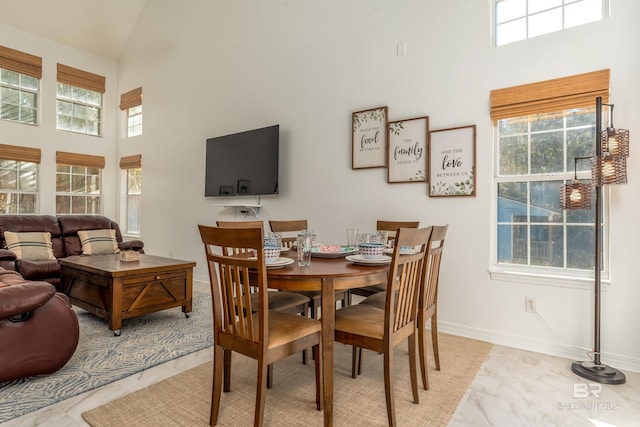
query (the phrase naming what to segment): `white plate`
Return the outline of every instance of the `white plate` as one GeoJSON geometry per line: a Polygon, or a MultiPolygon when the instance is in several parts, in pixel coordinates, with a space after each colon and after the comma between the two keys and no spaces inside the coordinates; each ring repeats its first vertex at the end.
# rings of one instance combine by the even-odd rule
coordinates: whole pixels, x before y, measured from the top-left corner
{"type": "MultiPolygon", "coordinates": [[[[411,254],[415,254],[419,253],[419,250],[414,249],[406,250],[402,250],[401,248],[400,253],[402,255],[411,254]]],[[[393,254],[393,248],[387,248],[389,249],[385,249],[384,252],[386,254],[393,254]]]]}
{"type": "Polygon", "coordinates": [[[339,251],[320,251],[319,248],[326,245],[315,245],[311,251],[311,256],[321,258],[336,258],[343,257],[349,255],[356,254],[358,251],[358,249],[354,247],[350,247],[341,245],[334,245],[336,246],[340,246],[341,250],[339,251]]]}
{"type": "Polygon", "coordinates": [[[391,263],[392,258],[383,254],[380,258],[371,259],[369,258],[365,258],[359,254],[357,255],[350,255],[345,257],[346,260],[353,262],[357,264],[368,265],[383,265],[391,263]]]}
{"type": "Polygon", "coordinates": [[[266,265],[267,269],[269,269],[280,268],[293,263],[294,261],[293,259],[284,257],[278,257],[274,262],[268,263],[266,265]]]}
{"type": "Polygon", "coordinates": [[[284,246],[280,248],[281,252],[286,252],[290,250],[290,248],[285,246],[284,246]]]}

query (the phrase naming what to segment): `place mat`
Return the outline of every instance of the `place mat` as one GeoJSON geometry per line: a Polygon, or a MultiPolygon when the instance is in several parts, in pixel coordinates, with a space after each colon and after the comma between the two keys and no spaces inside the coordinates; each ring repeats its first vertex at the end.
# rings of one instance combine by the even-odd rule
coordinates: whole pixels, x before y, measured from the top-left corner
{"type": "MultiPolygon", "coordinates": [[[[414,404],[412,398],[406,345],[399,345],[394,352],[394,385],[397,423],[402,426],[446,426],[492,347],[489,343],[440,333],[439,338],[441,371],[436,371],[429,337],[428,357],[430,388],[427,392],[422,387],[418,368],[419,395],[420,403],[414,404]]],[[[105,427],[131,425],[138,427],[154,426],[208,426],[210,410],[212,375],[212,361],[83,413],[82,418],[93,427],[105,427]]],[[[356,379],[351,379],[351,347],[336,343],[334,413],[336,425],[386,426],[387,422],[383,375],[383,355],[368,351],[364,351],[362,374],[356,379]]],[[[264,425],[303,426],[323,424],[323,413],[315,410],[314,368],[312,363],[303,365],[298,354],[274,364],[274,384],[272,389],[267,390],[264,425]]],[[[222,394],[218,426],[252,425],[255,401],[257,364],[254,360],[234,353],[231,374],[231,392],[222,394]]]]}

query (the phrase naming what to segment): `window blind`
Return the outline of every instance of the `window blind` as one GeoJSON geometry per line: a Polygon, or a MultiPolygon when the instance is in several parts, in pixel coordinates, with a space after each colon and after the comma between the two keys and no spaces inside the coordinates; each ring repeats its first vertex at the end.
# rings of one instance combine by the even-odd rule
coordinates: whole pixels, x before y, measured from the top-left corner
{"type": "Polygon", "coordinates": [[[40,164],[41,160],[41,150],[37,148],[30,148],[10,145],[0,144],[0,158],[9,160],[31,162],[40,164]]]}
{"type": "Polygon", "coordinates": [[[142,164],[141,163],[141,154],[137,154],[137,155],[126,156],[121,158],[120,161],[120,168],[123,169],[128,169],[141,168],[142,164]]]}
{"type": "Polygon", "coordinates": [[[576,108],[582,108],[594,106],[596,97],[601,96],[604,103],[609,103],[609,90],[610,70],[606,69],[587,73],[505,88],[491,91],[490,108],[492,120],[497,120],[544,113],[551,113],[576,108]]]}
{"type": "Polygon", "coordinates": [[[59,164],[76,166],[87,167],[91,167],[103,169],[105,166],[105,160],[103,156],[99,156],[57,151],[56,152],[56,163],[59,164]]]}
{"type": "Polygon", "coordinates": [[[142,105],[142,87],[137,88],[132,90],[121,95],[120,103],[119,108],[122,110],[127,110],[127,109],[142,105]]]}
{"type": "Polygon", "coordinates": [[[42,58],[3,46],[0,46],[0,68],[6,69],[31,76],[40,79],[42,78],[42,58]]]}
{"type": "Polygon", "coordinates": [[[77,69],[58,63],[57,66],[57,81],[60,83],[67,84],[101,93],[105,93],[105,77],[77,69]]]}

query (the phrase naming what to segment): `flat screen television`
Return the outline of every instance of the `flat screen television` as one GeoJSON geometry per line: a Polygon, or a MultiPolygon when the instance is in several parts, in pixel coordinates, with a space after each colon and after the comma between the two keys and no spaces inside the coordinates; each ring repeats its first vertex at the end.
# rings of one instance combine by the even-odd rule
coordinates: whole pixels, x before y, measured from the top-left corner
{"type": "Polygon", "coordinates": [[[210,138],[206,140],[206,156],[205,197],[256,195],[278,194],[279,124],[228,135],[210,138]]]}

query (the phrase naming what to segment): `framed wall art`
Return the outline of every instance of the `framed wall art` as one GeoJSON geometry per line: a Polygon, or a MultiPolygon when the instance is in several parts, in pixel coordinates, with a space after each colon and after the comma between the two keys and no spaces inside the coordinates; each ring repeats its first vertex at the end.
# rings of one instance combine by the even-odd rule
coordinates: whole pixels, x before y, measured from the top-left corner
{"type": "Polygon", "coordinates": [[[384,106],[371,109],[352,113],[352,169],[386,167],[387,128],[388,112],[388,106],[384,106]]]}
{"type": "Polygon", "coordinates": [[[429,123],[429,116],[423,116],[410,119],[395,121],[390,121],[388,125],[388,137],[389,141],[388,156],[388,183],[415,182],[427,182],[429,123]]]}
{"type": "Polygon", "coordinates": [[[454,196],[476,196],[475,168],[476,164],[476,125],[471,125],[445,129],[430,131],[430,146],[429,150],[430,166],[429,197],[454,196]]]}

